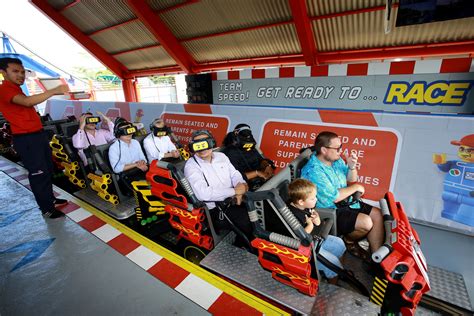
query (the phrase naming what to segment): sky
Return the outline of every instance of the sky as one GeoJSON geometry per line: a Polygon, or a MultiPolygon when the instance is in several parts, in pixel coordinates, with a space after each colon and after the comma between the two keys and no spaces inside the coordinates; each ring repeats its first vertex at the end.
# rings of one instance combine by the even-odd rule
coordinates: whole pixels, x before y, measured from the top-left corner
{"type": "MultiPolygon", "coordinates": [[[[0,0],[0,32],[4,32],[27,47],[32,51],[57,67],[71,73],[74,67],[81,67],[97,69],[105,67],[84,49],[73,39],[40,11],[26,0],[0,0]]],[[[30,54],[19,45],[12,40],[12,44],[17,52],[30,56],[30,54]]]]}

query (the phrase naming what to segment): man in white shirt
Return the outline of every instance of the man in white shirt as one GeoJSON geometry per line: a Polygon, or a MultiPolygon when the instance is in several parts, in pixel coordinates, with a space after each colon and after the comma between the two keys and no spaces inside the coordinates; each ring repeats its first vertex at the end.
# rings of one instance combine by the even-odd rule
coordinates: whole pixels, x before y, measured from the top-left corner
{"type": "MultiPolygon", "coordinates": [[[[193,133],[189,147],[191,152],[195,153],[193,157],[187,160],[184,171],[184,173],[198,199],[205,202],[210,211],[213,223],[218,228],[231,228],[220,212],[216,207],[216,202],[223,201],[227,198],[231,197],[235,197],[236,205],[230,205],[225,214],[233,223],[246,237],[250,242],[253,238],[253,230],[248,215],[247,209],[241,204],[243,195],[248,190],[248,186],[239,171],[237,171],[225,154],[218,152],[213,152],[212,149],[216,143],[209,131],[205,130],[199,130],[193,133]]],[[[246,242],[241,240],[239,235],[236,240],[237,246],[245,246],[246,242]]]]}
{"type": "Polygon", "coordinates": [[[108,154],[110,163],[114,172],[119,174],[121,181],[131,192],[133,189],[130,182],[145,179],[145,173],[148,169],[147,163],[139,142],[132,138],[134,133],[136,132],[136,128],[130,123],[125,121],[117,124],[114,130],[114,134],[117,139],[117,141],[110,146],[108,154]]]}
{"type": "Polygon", "coordinates": [[[113,132],[114,126],[110,119],[100,112],[97,112],[107,124],[108,129],[96,129],[97,124],[101,122],[99,117],[94,117],[92,113],[88,112],[83,114],[80,118],[80,122],[78,131],[73,135],[72,139],[73,145],[78,151],[79,155],[86,166],[88,165],[87,159],[85,155],[83,150],[88,148],[91,145],[99,146],[107,143],[115,139],[113,132]]]}
{"type": "Polygon", "coordinates": [[[150,129],[151,133],[145,138],[143,144],[148,160],[149,164],[154,160],[160,160],[164,158],[179,158],[180,154],[176,147],[172,142],[168,134],[168,129],[161,118],[157,118],[150,125],[150,129]]]}

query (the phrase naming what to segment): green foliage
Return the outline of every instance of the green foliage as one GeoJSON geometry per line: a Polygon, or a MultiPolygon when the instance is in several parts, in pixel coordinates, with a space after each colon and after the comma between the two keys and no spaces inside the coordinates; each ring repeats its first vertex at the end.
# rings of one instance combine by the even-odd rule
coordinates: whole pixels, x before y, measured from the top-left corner
{"type": "Polygon", "coordinates": [[[175,85],[175,77],[173,76],[150,76],[149,78],[154,84],[159,85],[175,85]]]}

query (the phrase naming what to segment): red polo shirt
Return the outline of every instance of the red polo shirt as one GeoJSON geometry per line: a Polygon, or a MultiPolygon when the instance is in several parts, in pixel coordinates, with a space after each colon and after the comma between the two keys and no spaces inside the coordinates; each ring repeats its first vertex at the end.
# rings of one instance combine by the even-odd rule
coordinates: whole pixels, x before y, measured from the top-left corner
{"type": "Polygon", "coordinates": [[[11,129],[13,134],[22,134],[36,132],[42,129],[42,124],[39,116],[36,112],[35,107],[28,107],[16,104],[12,102],[13,97],[24,94],[19,86],[4,79],[0,87],[0,111],[8,122],[10,123],[11,129]]]}

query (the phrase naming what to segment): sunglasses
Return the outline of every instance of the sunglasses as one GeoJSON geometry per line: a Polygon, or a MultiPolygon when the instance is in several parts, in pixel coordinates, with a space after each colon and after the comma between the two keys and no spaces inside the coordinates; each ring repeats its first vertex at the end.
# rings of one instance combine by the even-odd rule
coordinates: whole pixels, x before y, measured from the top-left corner
{"type": "Polygon", "coordinates": [[[341,152],[343,147],[342,145],[338,147],[337,147],[324,146],[325,148],[332,149],[336,150],[337,152],[341,152]]]}

